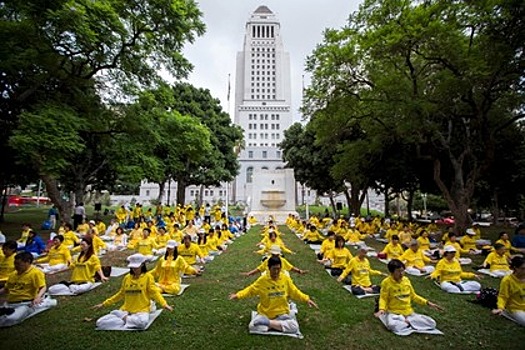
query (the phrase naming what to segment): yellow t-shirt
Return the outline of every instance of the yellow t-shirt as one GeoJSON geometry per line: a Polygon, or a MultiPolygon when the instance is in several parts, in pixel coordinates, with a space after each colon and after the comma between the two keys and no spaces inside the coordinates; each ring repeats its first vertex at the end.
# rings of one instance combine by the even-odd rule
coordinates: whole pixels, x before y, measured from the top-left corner
{"type": "Polygon", "coordinates": [[[41,288],[46,286],[45,277],[44,273],[34,266],[30,266],[28,270],[21,274],[15,271],[10,274],[7,280],[5,287],[8,291],[7,301],[14,303],[14,302],[31,301],[37,296],[38,292],[41,288]]]}
{"type": "Polygon", "coordinates": [[[167,304],[161,293],[159,288],[155,284],[153,276],[150,273],[140,274],[139,278],[134,278],[131,274],[127,274],[123,279],[120,290],[114,295],[103,302],[103,306],[108,306],[121,300],[124,299],[124,303],[120,309],[120,310],[127,311],[130,313],[147,312],[149,313],[150,309],[150,300],[152,299],[159,303],[163,308],[167,304]]]}
{"type": "Polygon", "coordinates": [[[275,319],[278,315],[287,315],[290,313],[288,297],[300,301],[307,302],[310,298],[309,296],[301,292],[295,285],[290,277],[282,273],[281,273],[275,282],[268,274],[263,275],[256,280],[256,281],[246,288],[238,292],[236,296],[240,299],[256,296],[259,296],[260,300],[257,307],[257,312],[271,319],[275,319]]]}
{"type": "Polygon", "coordinates": [[[94,282],[94,276],[96,272],[100,270],[101,266],[99,259],[94,253],[89,259],[85,260],[83,258],[77,257],[70,266],[73,270],[71,276],[71,281],[76,283],[89,282],[94,282]]]}
{"type": "Polygon", "coordinates": [[[424,251],[426,250],[430,250],[430,241],[428,237],[425,237],[421,236],[417,238],[418,244],[419,242],[420,249],[424,251]]]}
{"type": "Polygon", "coordinates": [[[379,302],[379,309],[392,313],[406,316],[410,315],[414,312],[411,305],[412,301],[423,305],[427,303],[427,300],[416,294],[409,279],[404,275],[400,281],[400,282],[395,281],[391,275],[382,281],[379,302]]]}
{"type": "Polygon", "coordinates": [[[175,260],[170,256],[167,260],[163,257],[159,260],[154,270],[151,272],[154,277],[159,283],[164,285],[176,283],[181,284],[181,276],[184,272],[189,266],[182,256],[178,256],[175,260]]]}
{"type": "Polygon", "coordinates": [[[487,257],[484,262],[484,265],[490,264],[490,271],[501,270],[508,271],[511,269],[510,268],[507,255],[505,255],[501,256],[494,251],[490,253],[489,253],[487,257]]]}
{"type": "MultiPolygon", "coordinates": [[[[284,271],[290,271],[293,269],[293,265],[287,260],[283,257],[280,257],[281,263],[281,270],[284,271]]],[[[262,273],[266,271],[267,274],[269,274],[268,259],[267,259],[261,263],[257,268],[258,271],[262,273]]]]}
{"type": "Polygon", "coordinates": [[[344,248],[335,248],[331,250],[327,253],[326,257],[332,261],[331,267],[333,268],[337,268],[344,269],[345,267],[352,258],[353,257],[349,250],[347,248],[343,247],[344,248]]]}
{"type": "Polygon", "coordinates": [[[57,248],[55,247],[54,246],[50,248],[48,255],[48,259],[49,263],[50,266],[62,264],[67,264],[68,261],[71,261],[71,255],[69,250],[66,245],[62,244],[57,248]]]}
{"type": "Polygon", "coordinates": [[[519,311],[525,312],[525,282],[518,280],[514,274],[512,274],[503,278],[500,284],[500,288],[498,296],[498,301],[497,303],[498,309],[504,309],[512,312],[519,311]]]}
{"type": "Polygon", "coordinates": [[[370,275],[381,275],[381,272],[377,270],[371,269],[369,261],[366,257],[362,260],[358,257],[354,257],[349,263],[346,268],[341,275],[340,278],[345,278],[350,273],[352,277],[352,285],[356,285],[366,287],[368,287],[372,285],[370,278],[370,275]]]}
{"type": "Polygon", "coordinates": [[[16,254],[17,253],[14,253],[8,257],[6,257],[3,253],[0,257],[0,281],[6,281],[10,274],[14,272],[15,270],[14,265],[14,261],[16,254]]]}
{"type": "Polygon", "coordinates": [[[426,263],[430,263],[430,258],[426,257],[423,253],[421,249],[419,249],[415,252],[411,249],[407,249],[398,259],[405,263],[406,267],[414,267],[421,268],[425,267],[426,263]]]}
{"type": "Polygon", "coordinates": [[[404,252],[403,247],[398,243],[395,247],[392,243],[388,243],[385,247],[382,252],[387,254],[387,259],[398,259],[404,252]]]}
{"type": "Polygon", "coordinates": [[[195,243],[191,243],[189,247],[186,247],[185,243],[179,246],[178,247],[178,254],[185,259],[188,264],[191,265],[195,265],[196,263],[196,257],[198,256],[202,258],[204,258],[204,256],[197,245],[195,243]]]}
{"type": "Polygon", "coordinates": [[[78,237],[72,230],[68,231],[63,234],[64,239],[63,244],[64,245],[67,247],[72,246],[76,244],[80,243],[80,239],[78,237]]]}
{"type": "Polygon", "coordinates": [[[443,258],[438,263],[434,272],[430,276],[434,279],[439,278],[441,283],[444,282],[460,282],[462,278],[473,278],[475,275],[472,273],[463,271],[459,262],[456,258],[449,262],[447,259],[443,258]]]}

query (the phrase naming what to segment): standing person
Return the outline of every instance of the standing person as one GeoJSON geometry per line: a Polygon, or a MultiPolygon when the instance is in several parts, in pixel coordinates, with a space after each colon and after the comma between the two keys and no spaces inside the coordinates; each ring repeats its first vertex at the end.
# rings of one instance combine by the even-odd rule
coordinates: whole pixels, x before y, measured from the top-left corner
{"type": "Polygon", "coordinates": [[[173,309],[165,300],[161,294],[160,290],[155,284],[153,276],[147,272],[146,264],[147,258],[139,253],[128,256],[130,272],[123,278],[120,290],[102,303],[96,305],[92,308],[97,309],[111,305],[123,299],[124,303],[119,310],[115,310],[97,320],[96,324],[99,329],[111,329],[117,327],[124,327],[134,329],[145,329],[150,320],[150,313],[154,307],[153,300],[159,303],[162,308],[172,311],[173,309]]]}
{"type": "Polygon", "coordinates": [[[512,274],[503,278],[500,284],[500,289],[498,295],[497,308],[492,311],[493,314],[498,315],[504,314],[522,326],[525,326],[525,258],[518,256],[512,257],[511,264],[512,274]]]}
{"type": "Polygon", "coordinates": [[[79,224],[80,225],[82,223],[86,216],[86,212],[85,209],[84,204],[85,203],[82,202],[78,203],[74,210],[74,214],[73,218],[74,224],[74,229],[76,230],[79,224]]]}
{"type": "Polygon", "coordinates": [[[257,316],[249,323],[249,329],[255,331],[266,331],[273,330],[280,331],[284,333],[298,333],[299,326],[294,314],[290,313],[289,298],[305,302],[311,307],[319,308],[316,303],[307,295],[300,291],[295,285],[290,277],[281,272],[281,260],[278,256],[273,256],[268,259],[269,274],[262,275],[253,283],[244,289],[229,296],[230,300],[241,299],[256,296],[260,298],[257,308],[257,316]]]}
{"type": "Polygon", "coordinates": [[[404,276],[405,268],[404,264],[398,259],[393,259],[387,264],[390,276],[384,279],[381,285],[379,304],[379,309],[375,314],[376,317],[383,318],[386,327],[393,332],[402,331],[410,327],[417,330],[431,330],[436,328],[436,322],[428,316],[415,313],[411,305],[412,301],[422,305],[427,305],[432,308],[438,310],[443,310],[440,306],[423,298],[416,293],[409,279],[404,276]]]}
{"type": "Polygon", "coordinates": [[[31,314],[35,312],[37,308],[48,308],[56,305],[56,300],[49,299],[45,299],[46,285],[44,273],[32,265],[33,261],[33,256],[28,252],[21,252],[16,255],[14,260],[15,272],[10,274],[4,287],[0,290],[0,294],[7,294],[7,303],[4,311],[11,310],[10,314],[6,313],[0,316],[0,327],[7,327],[21,322],[31,314]]]}
{"type": "Polygon", "coordinates": [[[58,211],[55,205],[54,205],[49,209],[48,214],[48,220],[50,221],[51,225],[51,230],[54,230],[56,226],[56,224],[58,217],[58,211]]]}

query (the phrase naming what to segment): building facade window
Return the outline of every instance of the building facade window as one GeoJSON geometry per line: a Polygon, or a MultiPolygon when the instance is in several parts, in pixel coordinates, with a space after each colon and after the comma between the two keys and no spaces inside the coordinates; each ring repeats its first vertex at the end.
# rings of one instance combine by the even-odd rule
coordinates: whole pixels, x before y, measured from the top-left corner
{"type": "Polygon", "coordinates": [[[253,179],[253,167],[248,167],[246,170],[246,182],[248,183],[252,183],[253,179]]]}

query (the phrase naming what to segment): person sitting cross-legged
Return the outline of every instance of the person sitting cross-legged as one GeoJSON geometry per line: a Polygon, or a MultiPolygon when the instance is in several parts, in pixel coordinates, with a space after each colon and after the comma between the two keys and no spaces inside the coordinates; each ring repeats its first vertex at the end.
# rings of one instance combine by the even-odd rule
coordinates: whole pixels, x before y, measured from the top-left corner
{"type": "Polygon", "coordinates": [[[498,295],[497,308],[492,311],[493,314],[498,315],[504,314],[522,326],[525,326],[525,258],[518,256],[512,258],[510,265],[514,273],[503,278],[500,284],[500,289],[498,295]]]}
{"type": "Polygon", "coordinates": [[[415,291],[409,279],[404,274],[405,270],[405,266],[399,259],[392,259],[388,264],[388,269],[390,273],[389,277],[385,278],[381,284],[381,288],[379,302],[379,309],[375,314],[376,317],[385,319],[385,324],[388,329],[394,332],[402,331],[408,328],[412,328],[416,330],[432,330],[436,328],[436,323],[431,317],[415,313],[412,307],[412,301],[422,305],[426,305],[437,310],[443,310],[440,306],[418,295],[415,291]]]}
{"type": "Polygon", "coordinates": [[[360,247],[357,256],[350,260],[343,273],[339,276],[338,281],[347,284],[351,284],[351,290],[354,295],[374,294],[379,293],[380,287],[376,285],[373,285],[370,279],[370,275],[383,275],[382,271],[371,269],[368,258],[366,257],[367,251],[366,247],[360,247]],[[350,274],[352,279],[350,281],[346,277],[350,274]]]}
{"type": "Polygon", "coordinates": [[[253,283],[244,289],[229,296],[230,300],[241,299],[256,296],[260,298],[257,308],[258,315],[250,322],[249,326],[250,330],[263,332],[271,330],[280,331],[284,333],[298,333],[299,326],[294,314],[290,314],[289,299],[290,298],[306,302],[309,306],[318,308],[316,303],[307,295],[300,291],[295,285],[290,277],[281,272],[282,261],[279,257],[273,256],[268,259],[268,266],[270,273],[261,276],[253,283]]]}

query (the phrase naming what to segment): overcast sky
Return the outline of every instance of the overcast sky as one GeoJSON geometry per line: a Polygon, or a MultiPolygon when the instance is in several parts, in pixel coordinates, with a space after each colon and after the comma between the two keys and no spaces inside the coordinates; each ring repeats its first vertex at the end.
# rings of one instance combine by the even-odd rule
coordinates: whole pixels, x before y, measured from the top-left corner
{"type": "Polygon", "coordinates": [[[194,65],[194,69],[189,78],[189,82],[196,86],[209,89],[213,96],[220,99],[224,110],[228,110],[227,96],[228,74],[231,74],[231,84],[232,84],[230,113],[233,114],[236,53],[241,50],[243,45],[245,25],[250,16],[259,5],[266,5],[276,15],[281,24],[281,33],[285,50],[289,52],[291,61],[292,99],[292,108],[296,122],[300,119],[298,111],[301,101],[301,78],[304,73],[304,67],[305,59],[322,39],[322,34],[325,28],[341,28],[345,23],[350,13],[358,9],[361,0],[268,0],[264,1],[244,0],[202,0],[198,2],[203,14],[203,19],[207,27],[204,35],[198,38],[194,44],[187,45],[184,51],[185,55],[194,65]]]}

